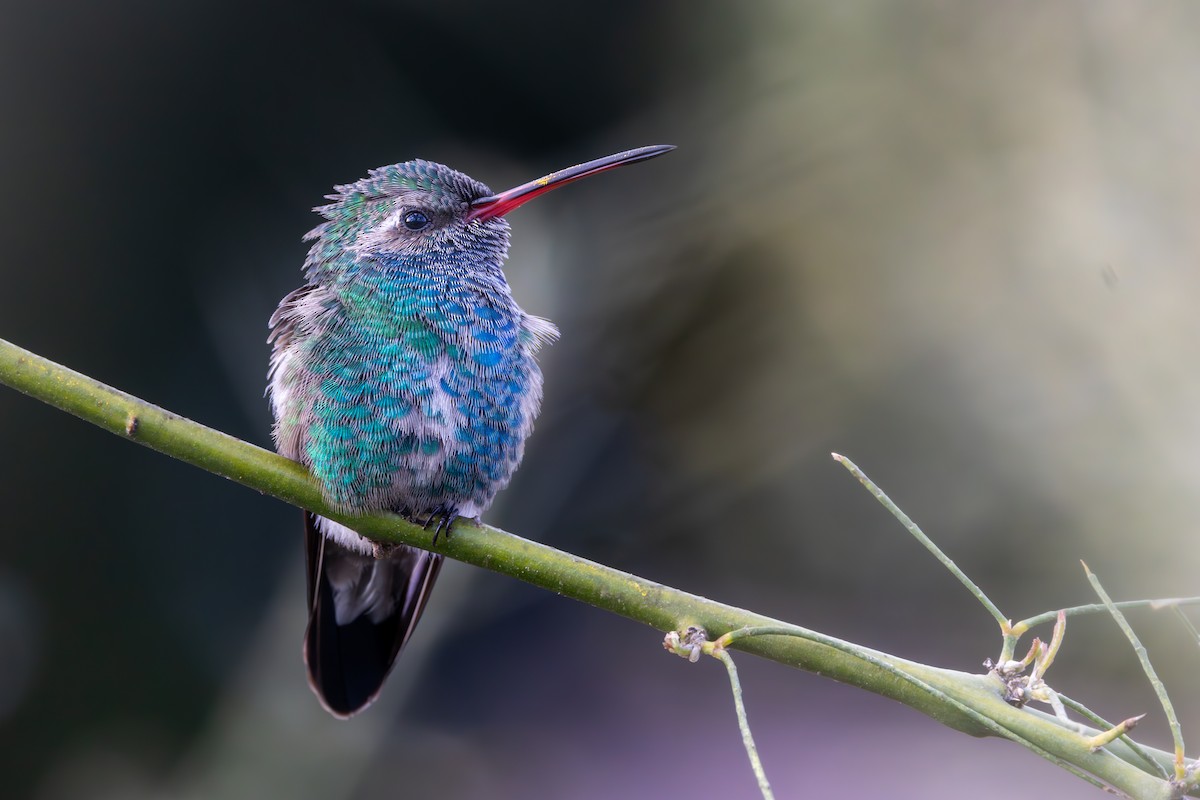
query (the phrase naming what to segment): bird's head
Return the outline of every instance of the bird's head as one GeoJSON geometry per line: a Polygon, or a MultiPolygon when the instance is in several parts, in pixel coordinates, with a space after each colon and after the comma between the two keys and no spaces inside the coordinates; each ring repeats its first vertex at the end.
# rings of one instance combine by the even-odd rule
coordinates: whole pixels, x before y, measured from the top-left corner
{"type": "Polygon", "coordinates": [[[497,194],[467,175],[437,163],[415,160],[376,169],[355,183],[336,187],[330,204],[314,209],[327,219],[305,237],[314,241],[305,266],[309,281],[321,282],[339,272],[398,263],[438,271],[479,269],[499,270],[508,253],[510,228],[503,216],[531,199],[566,184],[613,168],[659,156],[674,147],[661,145],[634,149],[565,169],[497,194]]]}

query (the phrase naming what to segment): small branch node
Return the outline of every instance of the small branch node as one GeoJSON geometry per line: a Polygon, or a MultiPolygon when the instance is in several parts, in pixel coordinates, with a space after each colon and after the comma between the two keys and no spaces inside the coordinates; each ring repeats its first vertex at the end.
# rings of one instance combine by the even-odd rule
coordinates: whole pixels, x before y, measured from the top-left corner
{"type": "Polygon", "coordinates": [[[664,649],[688,660],[692,663],[697,663],[701,655],[707,652],[712,655],[713,644],[707,641],[707,633],[704,629],[696,626],[689,626],[681,633],[677,631],[670,631],[664,636],[663,645],[664,649]]]}
{"type": "Polygon", "coordinates": [[[1065,615],[1060,611],[1051,642],[1047,645],[1035,637],[1026,656],[1020,660],[1008,660],[994,663],[989,659],[983,663],[990,674],[995,674],[1004,684],[1003,699],[1011,705],[1020,708],[1030,701],[1042,702],[1051,706],[1056,716],[1065,722],[1069,722],[1065,709],[1057,694],[1045,681],[1043,677],[1053,662],[1065,636],[1065,615]],[[1024,674],[1029,668],[1029,675],[1024,674]]]}

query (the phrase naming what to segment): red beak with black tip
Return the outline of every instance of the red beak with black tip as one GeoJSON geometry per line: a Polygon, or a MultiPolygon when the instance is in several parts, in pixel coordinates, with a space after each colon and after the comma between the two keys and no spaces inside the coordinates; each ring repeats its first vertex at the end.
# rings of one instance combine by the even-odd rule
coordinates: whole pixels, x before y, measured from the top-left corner
{"type": "Polygon", "coordinates": [[[672,145],[653,145],[625,151],[564,169],[530,182],[502,192],[476,199],[471,204],[466,220],[484,220],[503,216],[537,196],[577,180],[619,167],[654,158],[676,148],[672,145]]]}

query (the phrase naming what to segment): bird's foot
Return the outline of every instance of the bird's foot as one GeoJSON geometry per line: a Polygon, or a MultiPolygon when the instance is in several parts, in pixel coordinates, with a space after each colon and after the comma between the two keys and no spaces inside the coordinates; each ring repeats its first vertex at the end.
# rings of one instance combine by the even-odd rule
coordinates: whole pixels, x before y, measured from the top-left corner
{"type": "Polygon", "coordinates": [[[436,545],[440,534],[444,533],[447,541],[450,537],[452,525],[459,515],[455,506],[443,503],[438,505],[430,512],[428,517],[422,525],[427,530],[436,522],[432,543],[436,545]]]}

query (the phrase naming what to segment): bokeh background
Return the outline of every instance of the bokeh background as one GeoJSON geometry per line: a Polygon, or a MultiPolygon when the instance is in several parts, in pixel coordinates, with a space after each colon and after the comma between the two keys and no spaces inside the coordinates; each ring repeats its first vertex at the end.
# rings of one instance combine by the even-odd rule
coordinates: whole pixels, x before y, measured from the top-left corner
{"type": "MultiPolygon", "coordinates": [[[[208,425],[268,445],[266,320],[280,297],[298,284],[312,208],[332,186],[413,156],[446,162],[499,189],[620,148],[663,142],[680,146],[671,156],[569,187],[515,212],[509,278],[522,305],[559,323],[564,338],[545,353],[546,404],[523,468],[486,518],[494,524],[635,573],[915,659],[972,671],[1000,645],[989,616],[831,459],[832,449],[856,459],[1014,617],[1093,600],[1077,561],[1083,557],[1120,599],[1197,594],[1200,466],[1200,224],[1200,7],[1192,2],[764,2],[450,3],[78,2],[60,3],[5,3],[0,24],[0,336],[208,425]]],[[[297,510],[125,442],[6,389],[0,396],[0,795],[11,798],[304,798],[755,797],[721,667],[666,656],[657,632],[478,569],[448,563],[428,614],[378,705],[348,724],[326,717],[306,688],[299,654],[305,613],[297,510]]],[[[780,797],[1099,797],[1098,791],[1005,742],[967,739],[891,701],[743,656],[743,682],[763,759],[780,797]]],[[[1074,621],[1050,683],[1114,719],[1149,711],[1140,739],[1170,745],[1162,715],[1109,619],[1074,621]]],[[[1200,724],[1197,644],[1168,613],[1134,615],[1189,730],[1200,724]]]]}

